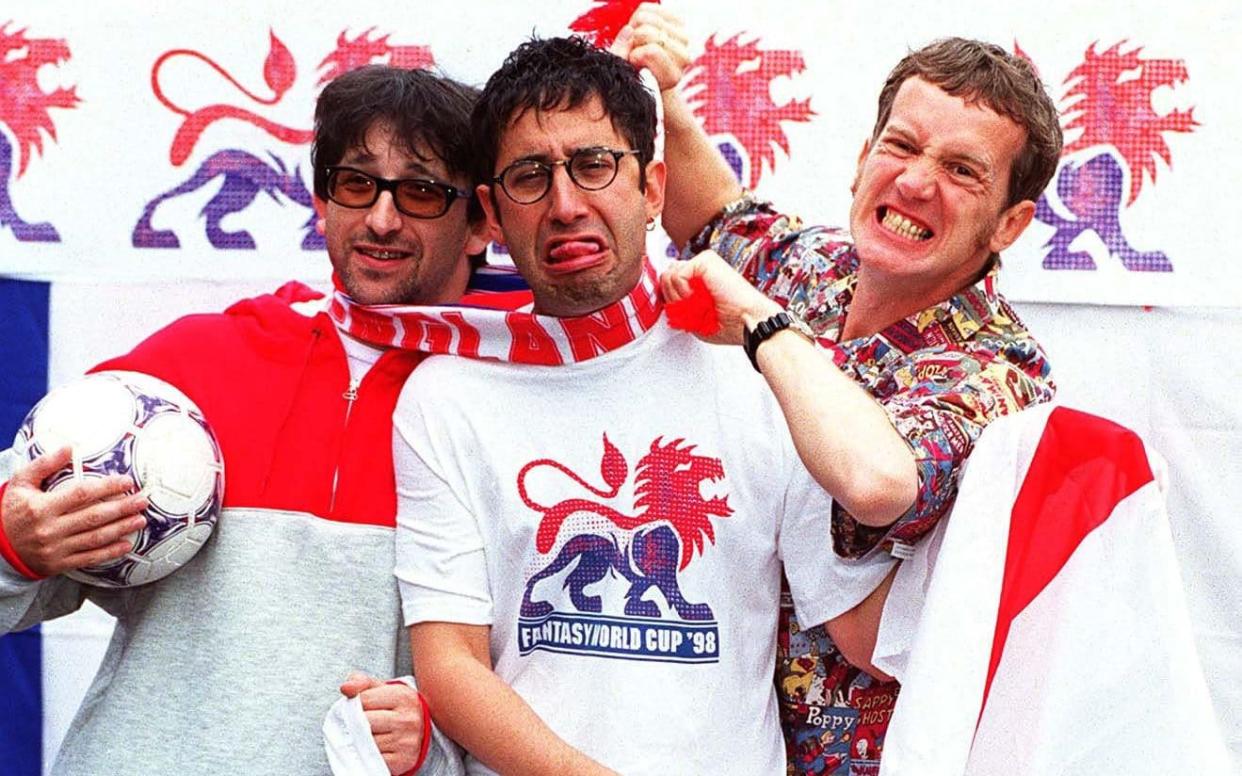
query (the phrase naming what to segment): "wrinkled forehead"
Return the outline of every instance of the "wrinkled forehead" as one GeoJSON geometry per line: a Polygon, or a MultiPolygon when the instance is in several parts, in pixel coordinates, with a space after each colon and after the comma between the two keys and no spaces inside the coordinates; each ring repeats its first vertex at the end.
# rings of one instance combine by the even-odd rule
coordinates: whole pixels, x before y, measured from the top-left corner
{"type": "Polygon", "coordinates": [[[1027,130],[1009,116],[998,111],[978,94],[955,95],[935,83],[913,75],[902,83],[896,94],[886,121],[880,132],[898,131],[920,137],[927,136],[953,146],[967,146],[962,151],[969,151],[971,147],[986,151],[1000,164],[1011,161],[1020,153],[1027,137],[1027,130]]]}

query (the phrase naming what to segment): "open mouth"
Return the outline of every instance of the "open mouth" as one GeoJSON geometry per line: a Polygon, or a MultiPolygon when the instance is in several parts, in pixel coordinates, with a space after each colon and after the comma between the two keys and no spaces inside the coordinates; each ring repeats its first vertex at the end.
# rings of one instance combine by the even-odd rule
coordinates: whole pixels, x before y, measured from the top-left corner
{"type": "Polygon", "coordinates": [[[546,252],[545,259],[549,269],[554,272],[573,272],[595,266],[603,262],[608,254],[608,246],[602,238],[591,236],[577,236],[569,238],[559,239],[551,242],[546,252]]]}
{"type": "MultiPolygon", "coordinates": [[[[1161,117],[1173,116],[1176,121],[1193,120],[1192,111],[1194,104],[1194,91],[1185,87],[1188,81],[1184,65],[1173,68],[1174,72],[1165,83],[1156,85],[1150,93],[1152,111],[1161,117]]],[[[1141,73],[1136,73],[1134,77],[1140,77],[1141,73]]]]}
{"type": "Polygon", "coordinates": [[[39,112],[47,108],[74,108],[80,101],[75,92],[76,76],[73,71],[70,49],[64,40],[48,38],[26,38],[24,27],[10,31],[10,21],[4,21],[0,26],[0,65],[6,69],[9,82],[0,85],[9,88],[0,90],[7,95],[16,94],[19,98],[14,108],[17,124],[9,126],[24,145],[28,144],[26,137],[35,138],[30,144],[39,147],[36,132],[39,112]],[[36,123],[23,125],[23,113],[36,117],[36,123]]]}
{"type": "Polygon", "coordinates": [[[885,230],[910,240],[921,241],[929,240],[933,235],[932,230],[924,226],[886,206],[882,206],[877,210],[878,221],[885,230]]]}
{"type": "Polygon", "coordinates": [[[42,66],[37,70],[36,77],[41,91],[46,95],[50,96],[54,94],[71,92],[76,84],[76,77],[71,63],[68,48],[55,50],[52,57],[42,66]]]}
{"type": "Polygon", "coordinates": [[[375,248],[373,247],[362,247],[356,246],[354,251],[368,258],[381,262],[390,262],[403,260],[411,254],[407,251],[375,248]]]}
{"type": "Polygon", "coordinates": [[[719,477],[705,478],[700,480],[698,490],[701,499],[707,502],[727,503],[727,498],[729,494],[729,487],[723,475],[719,477]]]}

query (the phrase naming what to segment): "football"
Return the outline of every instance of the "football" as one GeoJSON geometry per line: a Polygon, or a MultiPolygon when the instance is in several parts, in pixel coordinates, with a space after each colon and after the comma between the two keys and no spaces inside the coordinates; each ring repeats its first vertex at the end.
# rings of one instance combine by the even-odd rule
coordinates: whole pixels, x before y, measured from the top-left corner
{"type": "Polygon", "coordinates": [[[72,464],[43,481],[44,490],[49,492],[84,478],[121,474],[132,478],[135,490],[144,491],[149,503],[146,527],[128,536],[134,548],[126,556],[106,564],[65,572],[69,577],[88,584],[111,588],[136,586],[158,580],[185,564],[209,539],[220,513],[224,488],[224,467],[219,445],[198,408],[182,392],[162,380],[137,372],[107,371],[88,375],[54,389],[33,407],[19,429],[13,448],[28,460],[66,446],[72,447],[72,464]]]}

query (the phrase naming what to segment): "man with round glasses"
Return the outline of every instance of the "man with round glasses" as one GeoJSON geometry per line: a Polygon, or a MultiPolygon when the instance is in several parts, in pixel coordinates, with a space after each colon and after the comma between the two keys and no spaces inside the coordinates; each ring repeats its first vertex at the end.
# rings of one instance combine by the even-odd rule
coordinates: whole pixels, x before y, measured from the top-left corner
{"type": "Polygon", "coordinates": [[[661,213],[665,165],[654,158],[655,104],[632,66],[580,39],[531,40],[514,51],[485,87],[472,117],[479,200],[533,294],[534,310],[500,313],[491,321],[475,310],[468,329],[473,357],[432,356],[407,381],[393,418],[398,482],[397,570],[418,680],[442,728],[469,751],[468,773],[783,774],[784,758],[771,679],[782,560],[800,612],[819,623],[851,608],[879,583],[887,566],[824,563],[818,547],[829,528],[827,498],[798,461],[774,400],[739,352],[710,346],[669,327],[645,251],[646,226],[661,213]]]}
{"type": "MultiPolygon", "coordinates": [[[[379,755],[394,773],[453,773],[460,763],[439,741],[426,750],[427,720],[413,688],[374,680],[407,673],[410,662],[392,571],[396,498],[391,454],[392,410],[404,380],[420,359],[415,353],[376,348],[348,336],[325,314],[323,295],[292,282],[274,294],[243,300],[221,314],[187,316],[151,336],[130,353],[96,367],[147,372],[177,385],[201,407],[220,440],[227,474],[223,514],[211,542],[177,573],[149,586],[115,591],[85,587],[59,574],[121,556],[145,500],[115,480],[88,481],[67,496],[41,493],[40,482],[70,459],[65,450],[16,467],[12,456],[0,456],[0,478],[8,475],[0,506],[0,626],[7,633],[73,611],[89,598],[119,620],[108,653],[53,767],[53,773],[327,773],[329,766],[320,725],[339,693],[360,694],[379,755]]],[[[316,205],[339,291],[362,303],[436,303],[457,300],[475,281],[470,258],[486,248],[482,212],[468,192],[471,153],[467,137],[475,90],[424,71],[370,65],[329,82],[317,101],[312,156],[316,205]]]]}

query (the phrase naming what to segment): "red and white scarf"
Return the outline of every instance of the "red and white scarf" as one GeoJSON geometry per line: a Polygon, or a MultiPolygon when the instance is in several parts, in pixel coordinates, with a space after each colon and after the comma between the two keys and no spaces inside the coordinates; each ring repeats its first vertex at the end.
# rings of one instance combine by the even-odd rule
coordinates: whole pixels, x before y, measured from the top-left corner
{"type": "Polygon", "coordinates": [[[555,365],[585,361],[628,344],[655,325],[665,307],[658,291],[656,270],[645,260],[639,282],[624,298],[588,315],[566,319],[529,312],[530,291],[491,291],[481,288],[472,289],[457,303],[449,305],[359,305],[337,288],[328,311],[337,326],[354,338],[382,347],[396,347],[434,354],[452,354],[475,358],[541,365],[555,365]]]}

